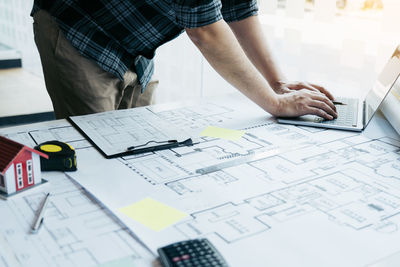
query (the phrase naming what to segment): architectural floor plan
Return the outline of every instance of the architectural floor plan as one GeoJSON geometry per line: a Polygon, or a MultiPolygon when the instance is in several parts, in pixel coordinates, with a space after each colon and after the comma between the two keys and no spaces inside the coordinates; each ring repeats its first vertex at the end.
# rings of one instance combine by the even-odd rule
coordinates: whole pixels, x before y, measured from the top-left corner
{"type": "MultiPolygon", "coordinates": [[[[0,228],[0,266],[110,266],[125,266],[119,264],[126,264],[126,266],[150,266],[155,257],[135,240],[131,232],[122,224],[117,221],[111,213],[87,195],[85,191],[78,185],[74,183],[62,173],[52,172],[44,174],[49,182],[39,190],[15,197],[1,203],[0,208],[1,219],[0,228]],[[50,201],[46,210],[44,223],[38,234],[31,234],[30,230],[34,219],[35,213],[47,192],[51,192],[50,201]]],[[[88,143],[66,122],[52,122],[51,126],[41,125],[32,131],[21,130],[16,132],[0,133],[32,147],[41,142],[49,140],[59,140],[68,142],[79,149],[83,147],[87,147],[88,143]]]]}
{"type": "Polygon", "coordinates": [[[186,131],[196,138],[197,144],[193,146],[106,160],[67,124],[26,133],[7,133],[10,138],[28,142],[27,133],[34,141],[48,139],[47,133],[78,145],[78,172],[67,174],[81,185],[124,223],[154,253],[158,247],[180,240],[201,237],[209,237],[231,266],[367,266],[400,251],[400,142],[395,138],[380,136],[371,138],[351,132],[318,129],[277,124],[260,110],[246,103],[230,101],[229,104],[211,103],[170,108],[157,106],[149,108],[153,115],[186,131]],[[154,231],[121,213],[119,209],[149,197],[187,214],[185,218],[160,231],[154,231]],[[281,148],[281,153],[229,167],[201,176],[196,170],[214,165],[281,148]],[[203,129],[210,125],[245,131],[244,137],[236,141],[197,136],[203,129]]]}

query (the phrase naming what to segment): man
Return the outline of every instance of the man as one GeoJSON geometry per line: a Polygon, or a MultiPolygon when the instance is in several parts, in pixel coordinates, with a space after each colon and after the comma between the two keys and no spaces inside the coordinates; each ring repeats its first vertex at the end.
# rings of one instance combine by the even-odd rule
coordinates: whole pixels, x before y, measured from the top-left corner
{"type": "Polygon", "coordinates": [[[297,82],[289,82],[279,70],[273,60],[262,31],[257,15],[257,0],[98,0],[94,1],[78,0],[35,0],[33,11],[35,39],[41,58],[47,89],[52,100],[55,112],[57,118],[151,104],[157,81],[151,81],[154,66],[152,59],[157,48],[176,37],[185,30],[189,37],[213,67],[222,77],[265,110],[275,116],[297,116],[307,114],[314,114],[330,120],[337,117],[332,95],[322,87],[312,84],[297,82]]]}

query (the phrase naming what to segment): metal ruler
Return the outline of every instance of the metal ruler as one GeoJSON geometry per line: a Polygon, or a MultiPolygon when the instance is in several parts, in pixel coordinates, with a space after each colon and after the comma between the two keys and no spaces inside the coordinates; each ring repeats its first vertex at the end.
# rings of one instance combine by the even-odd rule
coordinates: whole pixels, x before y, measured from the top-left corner
{"type": "Polygon", "coordinates": [[[203,175],[211,173],[222,170],[223,169],[248,163],[254,161],[267,158],[270,157],[276,156],[276,155],[310,146],[310,143],[307,143],[307,145],[304,144],[291,146],[292,147],[277,148],[270,150],[256,153],[254,152],[248,156],[244,156],[240,158],[225,162],[198,169],[197,168],[196,173],[203,175]]]}

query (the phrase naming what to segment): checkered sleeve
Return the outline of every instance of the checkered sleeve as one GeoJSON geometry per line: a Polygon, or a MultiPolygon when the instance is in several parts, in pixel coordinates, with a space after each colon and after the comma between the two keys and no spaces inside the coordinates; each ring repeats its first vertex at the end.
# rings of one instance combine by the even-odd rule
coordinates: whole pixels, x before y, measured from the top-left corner
{"type": "MultiPolygon", "coordinates": [[[[242,20],[246,18],[257,14],[258,10],[257,0],[222,0],[222,8],[221,10],[223,18],[226,22],[231,22],[238,21],[242,20]]],[[[266,0],[261,0],[264,1],[268,1],[266,0]]]]}
{"type": "Polygon", "coordinates": [[[178,25],[184,28],[195,28],[208,25],[218,21],[222,19],[221,9],[222,5],[220,0],[202,0],[198,1],[192,0],[172,0],[173,8],[175,12],[176,22],[178,25]]]}

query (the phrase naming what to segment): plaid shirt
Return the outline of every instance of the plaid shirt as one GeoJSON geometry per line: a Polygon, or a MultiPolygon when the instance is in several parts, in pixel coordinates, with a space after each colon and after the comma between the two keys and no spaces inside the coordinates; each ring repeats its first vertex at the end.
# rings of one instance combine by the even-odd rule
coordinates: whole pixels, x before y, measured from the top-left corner
{"type": "Polygon", "coordinates": [[[104,70],[113,74],[122,80],[126,71],[131,68],[137,73],[139,81],[143,89],[147,86],[154,71],[153,57],[157,48],[163,44],[175,38],[187,28],[194,28],[207,25],[223,19],[228,22],[237,21],[256,14],[258,9],[256,0],[202,0],[198,1],[190,0],[99,0],[95,1],[83,0],[35,0],[31,16],[39,9],[45,9],[55,18],[66,37],[81,54],[93,60],[104,70]]]}

